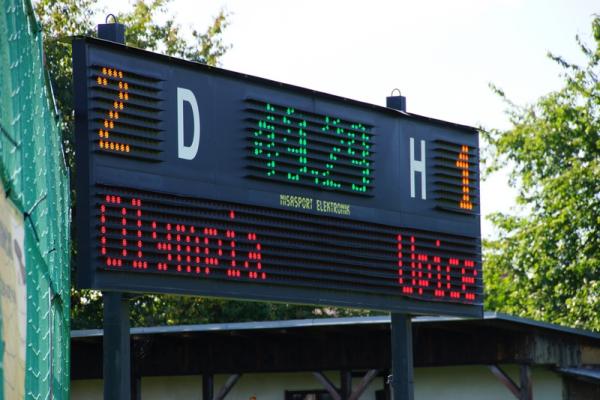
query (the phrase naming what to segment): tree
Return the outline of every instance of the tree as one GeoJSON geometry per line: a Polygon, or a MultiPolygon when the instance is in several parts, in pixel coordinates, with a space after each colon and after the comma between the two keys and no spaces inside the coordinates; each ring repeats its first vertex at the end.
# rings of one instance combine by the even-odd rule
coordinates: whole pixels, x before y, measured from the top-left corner
{"type": "MultiPolygon", "coordinates": [[[[96,15],[104,15],[105,11],[94,7],[94,0],[40,0],[34,7],[44,32],[46,65],[52,80],[57,104],[62,116],[62,130],[65,153],[73,177],[76,173],[74,166],[73,126],[74,122],[72,87],[71,52],[70,37],[77,35],[95,35],[94,19],[96,15]]],[[[331,308],[317,308],[308,306],[232,301],[191,297],[144,295],[131,300],[131,317],[133,325],[155,325],[302,318],[324,316],[352,315],[360,312],[331,308]]],[[[191,41],[186,40],[181,28],[168,13],[169,0],[154,0],[149,2],[137,0],[130,11],[118,15],[117,20],[126,26],[126,40],[128,45],[153,51],[161,51],[166,54],[212,65],[217,65],[230,46],[224,43],[222,35],[228,24],[228,14],[222,9],[204,33],[196,31],[191,32],[191,41]],[[166,17],[165,22],[157,22],[159,16],[166,17]]],[[[71,292],[72,328],[96,328],[102,325],[102,298],[100,292],[88,290],[78,290],[72,287],[71,292]]],[[[76,242],[73,248],[73,261],[76,251],[76,242]]],[[[73,200],[77,194],[73,190],[73,200]]]]}
{"type": "MultiPolygon", "coordinates": [[[[45,39],[44,46],[46,65],[52,79],[56,101],[62,118],[63,143],[69,167],[73,170],[74,165],[73,126],[74,122],[72,88],[71,48],[70,37],[78,35],[95,36],[94,18],[98,15],[106,15],[105,11],[96,7],[94,0],[40,0],[35,5],[35,12],[41,24],[45,39]]],[[[161,51],[166,54],[212,65],[218,65],[220,59],[230,47],[224,43],[222,35],[224,30],[228,25],[228,13],[222,9],[204,33],[192,32],[192,42],[188,43],[184,36],[181,28],[167,12],[170,0],[154,0],[148,3],[144,0],[136,0],[131,11],[119,14],[116,19],[127,26],[126,39],[127,45],[153,51],[161,51]],[[166,22],[156,22],[158,16],[167,16],[166,22]]]]}
{"type": "Polygon", "coordinates": [[[577,41],[588,62],[582,66],[572,64],[561,57],[549,54],[550,58],[562,67],[564,83],[561,89],[542,97],[531,105],[519,106],[509,102],[501,90],[493,88],[508,104],[508,114],[512,127],[506,131],[494,130],[483,135],[492,150],[488,160],[488,172],[504,167],[509,168],[511,182],[518,190],[517,202],[523,211],[517,215],[497,213],[490,218],[500,235],[484,243],[484,274],[487,296],[485,304],[487,308],[556,323],[600,331],[600,80],[600,16],[594,16],[592,24],[594,47],[589,47],[577,37],[577,41]]]}

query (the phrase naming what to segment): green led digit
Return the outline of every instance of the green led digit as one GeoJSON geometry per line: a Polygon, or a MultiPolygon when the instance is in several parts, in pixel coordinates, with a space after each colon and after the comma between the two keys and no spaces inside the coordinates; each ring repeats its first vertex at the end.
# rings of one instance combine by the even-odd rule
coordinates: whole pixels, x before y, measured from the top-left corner
{"type": "Polygon", "coordinates": [[[274,105],[264,102],[261,116],[252,132],[253,138],[251,146],[254,156],[264,161],[266,175],[270,178],[279,175],[291,182],[300,182],[318,187],[365,193],[371,184],[373,172],[370,159],[372,155],[370,148],[372,137],[369,129],[361,123],[342,120],[334,116],[298,112],[292,107],[281,105],[274,105]],[[308,125],[317,119],[321,122],[312,126],[308,125]],[[318,161],[323,156],[327,157],[325,162],[318,161]],[[286,160],[279,166],[278,161],[286,160]],[[309,141],[309,134],[314,140],[309,141]]]}

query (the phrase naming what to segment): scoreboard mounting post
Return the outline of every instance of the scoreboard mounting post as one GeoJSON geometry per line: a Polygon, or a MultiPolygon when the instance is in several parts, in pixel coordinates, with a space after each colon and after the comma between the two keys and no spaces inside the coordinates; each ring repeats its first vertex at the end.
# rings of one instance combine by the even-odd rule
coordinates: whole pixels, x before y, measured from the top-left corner
{"type": "MultiPolygon", "coordinates": [[[[390,346],[391,350],[391,386],[393,399],[408,400],[414,400],[414,374],[413,355],[412,322],[410,314],[397,312],[391,312],[390,324],[391,332],[390,336],[391,340],[390,346]]],[[[421,191],[422,195],[422,199],[425,199],[426,188],[425,179],[426,170],[425,169],[425,141],[421,142],[421,160],[416,168],[413,165],[413,147],[414,141],[412,137],[410,141],[411,149],[410,166],[411,198],[415,198],[414,191],[414,174],[417,170],[421,173],[422,179],[421,191]]],[[[397,96],[391,96],[386,98],[386,106],[402,112],[406,112],[406,98],[400,94],[397,96]]]]}
{"type": "MultiPolygon", "coordinates": [[[[105,400],[116,399],[131,399],[130,321],[129,296],[119,291],[103,291],[103,391],[105,400]]],[[[99,24],[97,28],[98,38],[125,44],[125,26],[116,21],[112,23],[99,24]]]]}
{"type": "Polygon", "coordinates": [[[131,399],[131,389],[130,324],[129,299],[125,293],[117,292],[103,291],[103,370],[103,377],[104,399],[131,399]]]}
{"type": "Polygon", "coordinates": [[[407,314],[397,313],[391,313],[391,356],[392,372],[390,385],[393,393],[392,399],[409,400],[414,400],[414,376],[413,353],[412,327],[411,316],[407,314]]]}

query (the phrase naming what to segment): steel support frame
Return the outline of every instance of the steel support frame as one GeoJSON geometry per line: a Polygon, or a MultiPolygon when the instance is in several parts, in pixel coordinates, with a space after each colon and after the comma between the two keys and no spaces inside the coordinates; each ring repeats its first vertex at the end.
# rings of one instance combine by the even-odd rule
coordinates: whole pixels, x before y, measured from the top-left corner
{"type": "Polygon", "coordinates": [[[103,292],[103,301],[104,305],[103,316],[104,319],[103,324],[104,329],[103,336],[103,374],[104,396],[105,400],[131,400],[131,369],[130,336],[129,299],[121,293],[111,292],[103,292]]]}
{"type": "MultiPolygon", "coordinates": [[[[103,374],[104,400],[130,400],[132,395],[131,386],[131,359],[129,297],[120,292],[103,292],[103,374]]],[[[119,43],[125,44],[125,25],[116,23],[97,25],[98,38],[119,43]]],[[[141,376],[138,381],[136,377],[136,397],[141,397],[141,376]]]]}
{"type": "Polygon", "coordinates": [[[391,336],[392,376],[391,380],[392,396],[392,400],[414,400],[414,373],[413,354],[412,325],[411,316],[406,314],[391,313],[391,336]]]}

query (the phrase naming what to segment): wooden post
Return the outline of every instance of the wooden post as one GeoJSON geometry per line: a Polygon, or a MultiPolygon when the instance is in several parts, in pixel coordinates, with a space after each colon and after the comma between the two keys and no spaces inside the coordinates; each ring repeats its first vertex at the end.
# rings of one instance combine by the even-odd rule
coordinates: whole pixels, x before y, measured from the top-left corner
{"type": "Polygon", "coordinates": [[[414,375],[413,368],[412,327],[411,318],[408,314],[391,313],[391,320],[392,375],[392,400],[414,400],[413,377],[414,375]]]}
{"type": "Polygon", "coordinates": [[[214,378],[213,374],[209,373],[204,373],[202,376],[202,391],[203,397],[202,395],[203,400],[213,400],[214,392],[214,378]]]}

